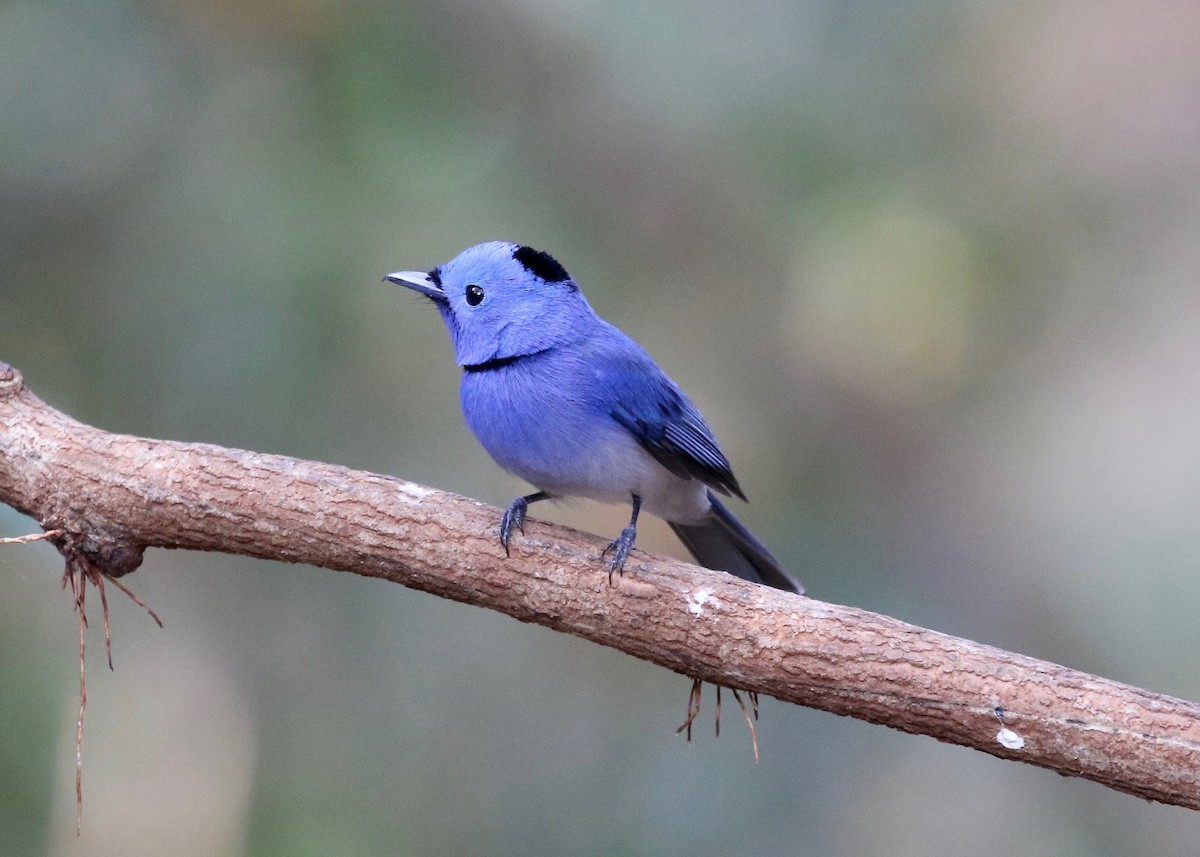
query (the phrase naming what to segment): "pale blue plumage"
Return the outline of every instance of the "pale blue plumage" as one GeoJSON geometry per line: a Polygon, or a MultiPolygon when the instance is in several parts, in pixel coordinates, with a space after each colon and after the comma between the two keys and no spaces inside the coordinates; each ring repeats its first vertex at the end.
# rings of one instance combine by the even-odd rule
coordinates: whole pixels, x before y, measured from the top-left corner
{"type": "Polygon", "coordinates": [[[595,313],[566,271],[549,255],[505,241],[476,245],[431,272],[397,272],[385,278],[432,298],[447,325],[463,375],[460,400],[467,424],[498,465],[539,488],[537,493],[513,500],[501,523],[501,541],[507,551],[513,529],[520,529],[529,503],[555,497],[581,496],[606,502],[630,502],[633,509],[631,523],[611,545],[611,571],[621,571],[635,538],[638,513],[642,508],[666,520],[701,564],[782,589],[803,592],[764,546],[721,505],[712,491],[745,497],[700,412],[642,348],[595,313]]]}

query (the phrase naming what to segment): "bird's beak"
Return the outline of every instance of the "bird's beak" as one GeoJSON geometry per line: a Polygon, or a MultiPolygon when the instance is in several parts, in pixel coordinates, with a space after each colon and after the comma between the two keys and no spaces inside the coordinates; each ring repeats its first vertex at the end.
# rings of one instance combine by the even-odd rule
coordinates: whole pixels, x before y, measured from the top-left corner
{"type": "Polygon", "coordinates": [[[398,271],[385,276],[383,281],[394,283],[409,288],[437,301],[445,301],[446,297],[439,285],[432,280],[429,274],[415,271],[398,271]]]}

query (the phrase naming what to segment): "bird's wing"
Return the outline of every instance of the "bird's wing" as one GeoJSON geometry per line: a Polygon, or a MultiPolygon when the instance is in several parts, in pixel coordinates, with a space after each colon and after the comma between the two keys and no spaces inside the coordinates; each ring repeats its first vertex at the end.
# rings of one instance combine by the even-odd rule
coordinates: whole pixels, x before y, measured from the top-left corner
{"type": "Polygon", "coordinates": [[[632,434],[654,459],[677,476],[697,479],[719,492],[745,498],[726,458],[700,412],[668,377],[638,348],[639,354],[628,354],[612,362],[605,374],[609,375],[606,386],[614,395],[608,404],[610,416],[632,434]]]}

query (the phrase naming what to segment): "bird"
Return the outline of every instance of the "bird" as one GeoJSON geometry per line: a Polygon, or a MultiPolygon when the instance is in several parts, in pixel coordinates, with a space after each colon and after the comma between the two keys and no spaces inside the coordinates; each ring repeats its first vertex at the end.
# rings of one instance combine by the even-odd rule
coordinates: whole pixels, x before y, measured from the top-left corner
{"type": "Polygon", "coordinates": [[[543,500],[576,497],[631,505],[631,521],[601,554],[610,555],[609,576],[622,573],[636,538],[639,515],[643,510],[664,519],[701,566],[800,595],[805,591],[755,535],[740,523],[716,495],[746,498],[703,415],[638,343],[594,312],[576,282],[552,255],[515,242],[491,241],[469,247],[453,259],[426,272],[396,271],[383,280],[412,290],[433,301],[448,329],[461,375],[460,404],[466,424],[497,464],[538,489],[513,500],[501,517],[498,536],[507,555],[514,531],[522,532],[529,505],[543,500]]]}

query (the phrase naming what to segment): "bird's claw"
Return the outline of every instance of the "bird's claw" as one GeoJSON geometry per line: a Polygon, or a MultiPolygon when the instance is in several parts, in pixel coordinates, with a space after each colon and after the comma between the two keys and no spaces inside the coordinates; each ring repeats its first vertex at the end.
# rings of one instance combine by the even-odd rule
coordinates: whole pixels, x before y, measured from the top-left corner
{"type": "Polygon", "coordinates": [[[602,558],[611,551],[613,555],[609,565],[609,582],[611,586],[614,573],[623,574],[623,569],[636,537],[636,528],[631,525],[624,529],[618,538],[609,543],[602,553],[602,558]]]}
{"type": "Polygon", "coordinates": [[[507,556],[511,556],[509,546],[512,532],[515,527],[524,536],[523,525],[528,507],[528,501],[523,497],[518,497],[512,502],[504,513],[500,525],[500,541],[505,550],[507,556]]]}

